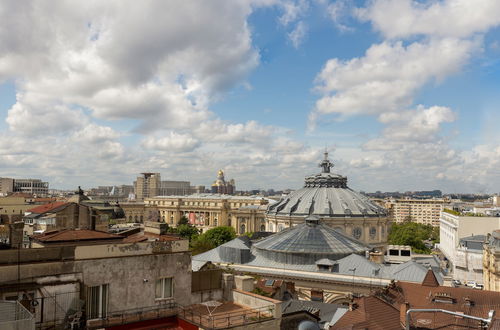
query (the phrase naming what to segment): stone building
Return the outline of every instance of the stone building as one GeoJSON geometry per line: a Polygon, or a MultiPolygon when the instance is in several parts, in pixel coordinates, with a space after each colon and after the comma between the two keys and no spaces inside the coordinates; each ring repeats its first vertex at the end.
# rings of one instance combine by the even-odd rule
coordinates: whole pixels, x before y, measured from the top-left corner
{"type": "Polygon", "coordinates": [[[250,274],[265,278],[293,282],[299,299],[306,300],[318,300],[330,303],[344,303],[352,293],[367,294],[373,289],[387,286],[393,279],[414,282],[422,282],[430,266],[441,284],[444,280],[439,268],[439,261],[435,256],[417,258],[398,264],[384,264],[381,252],[370,252],[371,248],[364,243],[344,233],[324,224],[315,216],[310,216],[303,223],[259,240],[252,241],[246,236],[241,236],[207,252],[193,256],[193,265],[210,262],[238,273],[250,274]]]}
{"type": "Polygon", "coordinates": [[[222,169],[218,171],[218,173],[217,178],[211,186],[211,193],[218,194],[224,194],[233,195],[235,192],[236,188],[234,179],[232,179],[226,182],[225,179],[223,170],[222,169]]]}
{"type": "MultiPolygon", "coordinates": [[[[234,228],[236,232],[242,234],[246,232],[258,232],[265,228],[265,210],[269,201],[267,198],[248,196],[235,196],[219,194],[194,194],[187,196],[159,196],[145,200],[145,213],[154,208],[159,211],[160,220],[172,226],[177,226],[181,217],[185,216],[191,224],[204,231],[219,226],[230,226],[234,228]]],[[[123,206],[126,214],[129,206],[125,204],[123,206]]]]}
{"type": "Polygon", "coordinates": [[[484,286],[486,290],[496,291],[500,291],[500,230],[494,230],[488,238],[487,242],[484,246],[483,257],[483,274],[484,286]]]}
{"type": "Polygon", "coordinates": [[[373,246],[382,247],[387,241],[388,230],[391,224],[385,209],[373,203],[366,197],[354,191],[347,186],[347,178],[338,174],[330,173],[330,169],[333,165],[328,158],[329,153],[325,152],[324,159],[319,165],[322,169],[321,173],[306,177],[304,187],[295,191],[284,197],[278,202],[270,205],[266,211],[267,231],[276,232],[303,223],[305,218],[311,215],[318,216],[324,224],[328,225],[349,235],[373,246]]]}

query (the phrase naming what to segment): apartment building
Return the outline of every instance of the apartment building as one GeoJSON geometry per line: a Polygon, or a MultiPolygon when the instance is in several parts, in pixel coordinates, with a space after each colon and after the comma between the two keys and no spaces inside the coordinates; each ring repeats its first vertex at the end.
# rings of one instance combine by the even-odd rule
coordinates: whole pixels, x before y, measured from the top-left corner
{"type": "Polygon", "coordinates": [[[454,279],[462,280],[475,280],[481,283],[483,279],[483,271],[481,265],[481,261],[483,253],[482,244],[483,238],[490,233],[500,227],[500,217],[471,216],[467,216],[459,214],[453,214],[448,211],[442,211],[440,218],[440,242],[438,247],[448,261],[448,267],[454,279]]]}
{"type": "Polygon", "coordinates": [[[161,177],[160,173],[152,173],[147,172],[143,173],[142,172],[140,177],[139,175],[134,183],[134,191],[136,196],[136,200],[141,201],[147,198],[153,197],[159,195],[161,182],[161,177]]]}
{"type": "Polygon", "coordinates": [[[435,226],[439,226],[440,213],[449,202],[443,199],[391,199],[385,202],[385,206],[389,211],[389,213],[395,223],[401,223],[409,221],[435,226]]]}

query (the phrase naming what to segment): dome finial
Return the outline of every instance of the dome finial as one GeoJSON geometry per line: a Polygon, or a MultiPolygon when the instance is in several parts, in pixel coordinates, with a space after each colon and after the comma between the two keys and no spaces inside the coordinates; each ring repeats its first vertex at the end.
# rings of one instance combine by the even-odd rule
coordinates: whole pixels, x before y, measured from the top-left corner
{"type": "Polygon", "coordinates": [[[334,167],[333,163],[330,162],[328,158],[328,152],[326,148],[325,147],[324,158],[320,164],[319,165],[322,169],[322,173],[330,173],[330,168],[334,167]]]}

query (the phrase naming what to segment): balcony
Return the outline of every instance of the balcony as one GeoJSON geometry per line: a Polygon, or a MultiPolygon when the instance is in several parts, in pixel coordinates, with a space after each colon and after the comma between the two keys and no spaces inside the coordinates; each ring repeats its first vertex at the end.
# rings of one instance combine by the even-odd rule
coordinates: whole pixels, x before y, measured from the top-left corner
{"type": "Polygon", "coordinates": [[[0,301],[0,329],[8,330],[23,329],[29,330],[31,329],[35,329],[35,323],[34,316],[22,305],[16,301],[0,301]]]}
{"type": "Polygon", "coordinates": [[[118,311],[108,313],[107,317],[99,319],[87,319],[86,325],[88,329],[92,329],[103,328],[127,324],[144,321],[160,319],[175,316],[178,314],[178,307],[175,301],[163,304],[154,306],[118,311]]]}

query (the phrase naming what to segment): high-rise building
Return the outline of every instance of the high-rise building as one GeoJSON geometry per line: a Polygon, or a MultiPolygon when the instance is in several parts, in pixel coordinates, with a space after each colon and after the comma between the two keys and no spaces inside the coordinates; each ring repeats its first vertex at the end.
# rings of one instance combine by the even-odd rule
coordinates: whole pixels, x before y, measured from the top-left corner
{"type": "Polygon", "coordinates": [[[393,221],[397,223],[410,222],[415,222],[435,226],[439,226],[440,213],[449,202],[443,199],[408,199],[392,199],[387,202],[385,206],[388,209],[393,221]]]}
{"type": "Polygon", "coordinates": [[[236,189],[234,179],[232,179],[227,182],[225,181],[224,174],[223,170],[222,169],[218,171],[218,175],[217,178],[211,186],[211,192],[214,193],[222,194],[226,194],[233,195],[236,189]]]}
{"type": "Polygon", "coordinates": [[[10,178],[0,178],[0,195],[2,195],[4,196],[14,191],[14,179],[10,178]]]}
{"type": "Polygon", "coordinates": [[[20,179],[4,178],[0,178],[0,195],[6,195],[13,192],[18,192],[30,194],[35,195],[48,195],[49,182],[44,182],[39,179],[20,179]]]}
{"type": "Polygon", "coordinates": [[[158,195],[161,196],[184,195],[188,195],[192,193],[192,188],[189,181],[161,181],[158,195]]]}
{"type": "Polygon", "coordinates": [[[144,198],[148,198],[158,196],[161,183],[161,178],[160,173],[154,173],[146,172],[141,174],[134,183],[134,188],[137,201],[138,200],[144,200],[144,198]]]}

